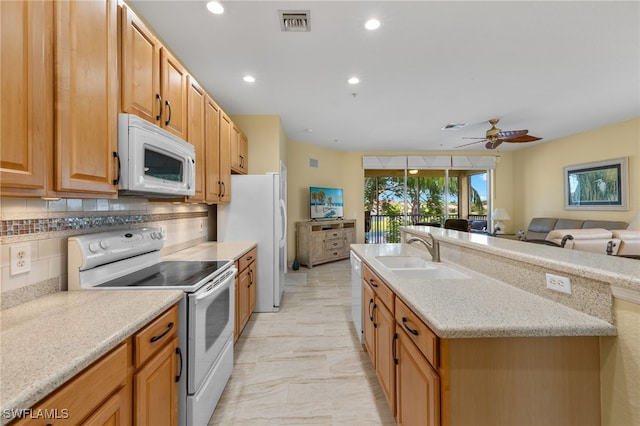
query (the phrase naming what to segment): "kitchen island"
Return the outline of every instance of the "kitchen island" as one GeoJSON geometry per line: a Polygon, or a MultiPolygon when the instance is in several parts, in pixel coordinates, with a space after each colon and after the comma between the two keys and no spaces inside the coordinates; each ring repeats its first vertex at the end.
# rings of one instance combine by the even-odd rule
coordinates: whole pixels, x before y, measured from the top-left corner
{"type": "Polygon", "coordinates": [[[600,424],[600,336],[615,336],[612,309],[612,285],[628,289],[640,288],[636,263],[629,260],[585,257],[570,251],[477,235],[448,230],[418,226],[401,228],[404,242],[408,235],[428,239],[432,233],[439,244],[442,263],[433,263],[429,253],[417,244],[351,245],[352,249],[364,262],[363,298],[365,343],[390,406],[400,424],[418,423],[431,425],[596,424],[600,424]],[[572,295],[560,293],[545,288],[546,272],[570,277],[572,285],[572,295]],[[425,269],[423,276],[410,271],[416,264],[425,269]],[[430,267],[434,278],[428,279],[430,267]]]}

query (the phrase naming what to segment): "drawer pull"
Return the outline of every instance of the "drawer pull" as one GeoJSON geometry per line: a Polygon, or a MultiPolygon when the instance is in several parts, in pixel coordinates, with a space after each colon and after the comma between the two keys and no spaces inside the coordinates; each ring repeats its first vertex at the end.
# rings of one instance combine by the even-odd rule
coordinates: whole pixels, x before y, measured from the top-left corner
{"type": "Polygon", "coordinates": [[[379,285],[375,284],[375,281],[372,277],[369,281],[369,284],[372,286],[377,288],[378,286],[379,285]]]}
{"type": "Polygon", "coordinates": [[[168,333],[171,331],[174,325],[173,321],[172,323],[171,321],[168,325],[167,329],[161,334],[160,335],[151,337],[150,342],[153,343],[161,339],[168,333]]]}
{"type": "Polygon", "coordinates": [[[407,324],[408,320],[407,321],[406,317],[402,317],[402,319],[403,327],[412,334],[416,336],[420,335],[419,334],[417,330],[414,330],[410,328],[407,324]]]}

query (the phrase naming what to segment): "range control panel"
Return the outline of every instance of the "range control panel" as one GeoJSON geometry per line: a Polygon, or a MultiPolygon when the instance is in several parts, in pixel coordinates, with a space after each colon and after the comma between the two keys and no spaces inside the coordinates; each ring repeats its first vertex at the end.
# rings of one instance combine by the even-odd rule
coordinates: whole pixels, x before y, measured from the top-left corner
{"type": "Polygon", "coordinates": [[[160,227],[145,228],[80,235],[68,238],[68,256],[76,257],[76,261],[80,266],[80,270],[85,270],[142,254],[160,250],[164,244],[165,235],[160,227]]]}

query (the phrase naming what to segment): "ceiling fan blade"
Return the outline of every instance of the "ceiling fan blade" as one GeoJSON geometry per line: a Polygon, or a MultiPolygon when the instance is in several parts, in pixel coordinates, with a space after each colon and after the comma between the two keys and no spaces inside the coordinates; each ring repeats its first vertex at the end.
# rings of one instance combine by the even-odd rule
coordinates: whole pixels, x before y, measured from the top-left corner
{"type": "Polygon", "coordinates": [[[489,149],[495,149],[500,145],[501,145],[503,141],[502,139],[498,139],[498,140],[494,142],[488,141],[485,145],[486,148],[489,149]]]}
{"type": "Polygon", "coordinates": [[[525,135],[523,136],[522,136],[511,138],[504,139],[505,142],[513,143],[530,142],[531,142],[543,139],[541,138],[530,135],[525,135]]]}
{"type": "Polygon", "coordinates": [[[529,130],[513,130],[509,131],[500,131],[496,136],[501,139],[509,139],[527,135],[528,131],[529,130]]]}
{"type": "Polygon", "coordinates": [[[475,144],[480,143],[485,141],[487,139],[482,139],[484,140],[481,140],[465,144],[454,147],[455,148],[459,148],[464,147],[475,144]]]}
{"type": "Polygon", "coordinates": [[[485,137],[463,137],[460,139],[475,139],[484,140],[487,138],[485,137]]]}

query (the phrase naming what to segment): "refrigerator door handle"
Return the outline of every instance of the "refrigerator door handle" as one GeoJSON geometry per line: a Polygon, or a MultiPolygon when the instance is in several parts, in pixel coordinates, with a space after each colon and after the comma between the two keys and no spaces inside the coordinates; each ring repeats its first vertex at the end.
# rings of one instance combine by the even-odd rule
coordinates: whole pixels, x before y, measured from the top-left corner
{"type": "Polygon", "coordinates": [[[282,232],[281,231],[282,236],[279,242],[279,247],[284,247],[286,243],[287,235],[287,215],[286,206],[284,200],[280,199],[279,202],[279,206],[281,210],[282,214],[282,219],[283,223],[282,232]]]}

